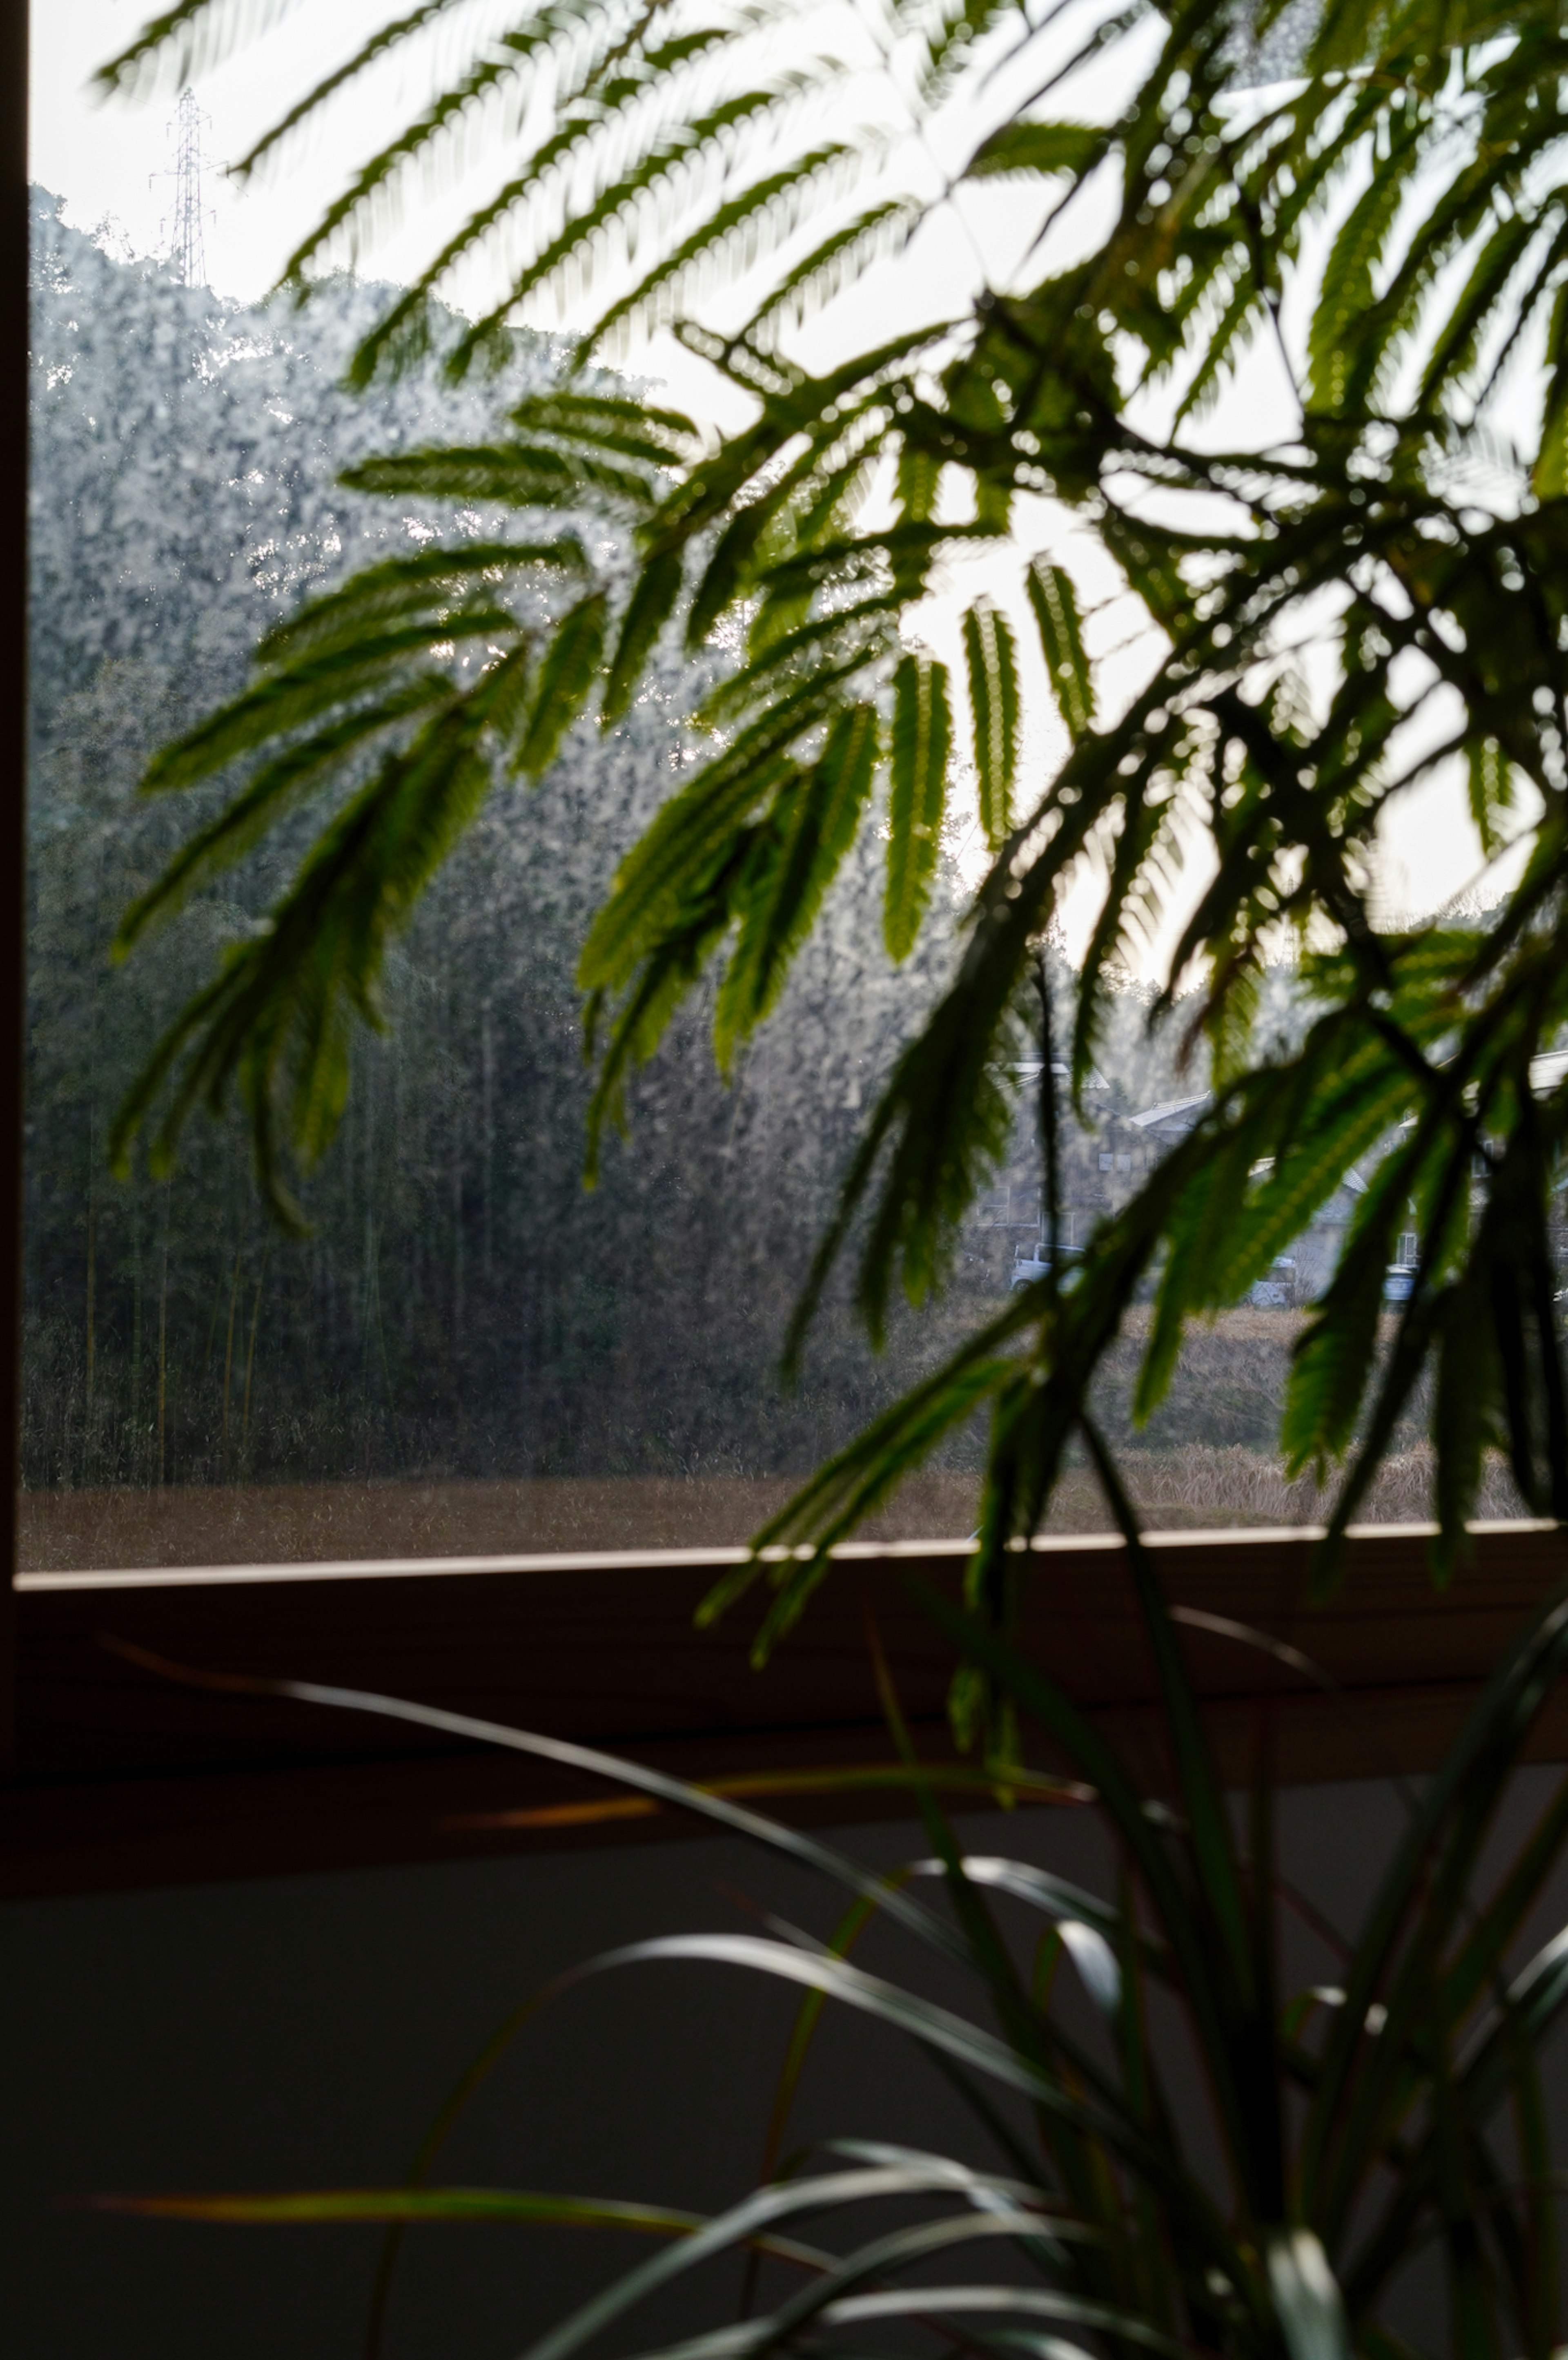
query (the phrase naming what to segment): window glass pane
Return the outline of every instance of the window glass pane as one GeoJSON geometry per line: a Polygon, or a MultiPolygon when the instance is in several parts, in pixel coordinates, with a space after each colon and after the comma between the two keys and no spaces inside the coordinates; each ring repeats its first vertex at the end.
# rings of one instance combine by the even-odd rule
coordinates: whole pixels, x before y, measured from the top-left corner
{"type": "MultiPolygon", "coordinates": [[[[24,1562],[37,1568],[659,1547],[742,1542],[817,1463],[1138,1188],[1206,1105],[1203,1060],[1183,1062],[1180,1018],[1149,1037],[1146,986],[1129,979],[1062,1147],[1062,1229],[1045,1235],[1037,1106],[1044,1049],[1017,1061],[1013,1146],[965,1223],[948,1293],[895,1316],[886,1352],[868,1351],[844,1285],[830,1294],[795,1390],[776,1375],[783,1328],[879,1087],[952,967],[981,856],[972,816],[944,844],[931,923],[900,967],[881,948],[879,842],[860,845],[779,1010],[727,1082],[715,1073],[702,998],[629,1091],[629,1138],[610,1142],[598,1188],[582,1186],[586,1074],[575,960],[619,858],[692,758],[681,716],[727,650],[666,667],[607,739],[580,731],[539,789],[499,783],[393,955],[381,1035],[358,1045],[342,1131],[303,1194],[305,1234],[288,1235],[260,1208],[238,1114],[191,1122],[172,1171],[110,1172],[114,1117],[165,1023],[264,914],[310,839],[309,802],[240,869],[202,883],[176,920],[119,968],[108,948],[125,910],[223,800],[219,790],[138,799],[147,758],[244,685],[257,635],[318,589],[376,557],[485,524],[472,510],[343,490],[340,470],[367,453],[493,432],[503,394],[480,377],[455,390],[427,366],[365,398],[343,389],[343,368],[388,290],[345,273],[298,312],[264,289],[341,176],[343,158],[311,154],[261,192],[239,199],[218,172],[321,63],[295,44],[229,63],[188,100],[99,110],[81,95],[84,64],[125,37],[125,14],[98,1],[36,22],[31,862],[24,1562]]],[[[1135,1437],[1129,1400],[1149,1306],[1135,1305],[1105,1399],[1152,1524],[1298,1523],[1319,1512],[1312,1486],[1283,1482],[1274,1437],[1290,1349],[1334,1263],[1373,1150],[1237,1307],[1190,1340],[1166,1404],[1135,1437]]],[[[973,1529],[983,1435],[953,1442],[866,1531],[958,1536],[973,1529]]],[[[1418,1402],[1369,1513],[1399,1519],[1426,1513],[1424,1404],[1418,1402]]],[[[538,333],[517,348],[507,383],[543,383],[564,365],[565,340],[538,333]]],[[[1105,1523],[1087,1471],[1070,1473],[1053,1514],[1063,1530],[1105,1523]]],[[[413,224],[369,265],[394,279],[429,248],[413,224]]],[[[1420,1249],[1409,1232],[1388,1279],[1393,1303],[1420,1249]]],[[[345,44],[383,9],[334,11],[345,44]]],[[[1510,1512],[1500,1476],[1484,1506],[1510,1512]]]]}
{"type": "MultiPolygon", "coordinates": [[[[931,1324],[909,1321],[886,1362],[869,1356],[840,1306],[797,1393],[774,1374],[785,1319],[871,1093],[929,993],[941,943],[896,977],[877,948],[876,882],[866,875],[845,893],[780,1018],[729,1089],[715,1076],[702,1019],[684,1025],[631,1097],[629,1144],[612,1141],[597,1190],[582,1185],[587,1081],[574,969],[586,924],[623,852],[689,756],[678,719],[690,680],[664,680],[606,745],[584,732],[541,789],[498,791],[392,959],[383,1038],[362,1048],[342,1133],[303,1197],[310,1235],[285,1236],[258,1206],[242,1121],[191,1124],[172,1173],[114,1177],[107,1159],[115,1110],[164,1023],[263,912],[300,851],[310,814],[119,968],[106,956],[116,922],[219,797],[136,797],[147,758],[243,684],[256,635],[307,591],[463,519],[339,492],[334,477],[356,455],[445,435],[483,439],[499,398],[481,383],[457,395],[425,374],[362,402],[339,383],[378,298],[346,278],[301,314],[255,300],[285,251],[280,227],[233,201],[215,163],[263,118],[229,75],[197,100],[99,111],[79,96],[86,48],[40,24],[37,60],[31,999],[24,1557],[34,1567],[659,1546],[741,1540],[936,1347],[931,1324]]],[[[895,1520],[897,1530],[966,1529],[973,1478],[957,1470],[920,1485],[895,1520]]],[[[524,362],[538,382],[560,366],[561,344],[540,338],[524,362]]],[[[103,56],[123,30],[121,13],[87,11],[103,56]]]]}

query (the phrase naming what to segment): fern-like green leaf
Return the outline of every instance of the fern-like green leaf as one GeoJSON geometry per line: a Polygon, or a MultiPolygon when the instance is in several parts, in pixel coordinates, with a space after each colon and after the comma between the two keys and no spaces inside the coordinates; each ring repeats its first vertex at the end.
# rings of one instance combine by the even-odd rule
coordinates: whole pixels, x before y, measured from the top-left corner
{"type": "Polygon", "coordinates": [[[510,420],[526,440],[543,434],[565,444],[604,451],[672,471],[691,460],[701,444],[697,428],[687,415],[623,396],[584,391],[559,385],[530,395],[509,410],[510,420]]]}
{"type": "Polygon", "coordinates": [[[963,621],[981,824],[990,847],[995,851],[1011,831],[1013,790],[1017,769],[1019,720],[1019,699],[1016,651],[1011,628],[1005,614],[988,599],[981,598],[968,610],[963,621]]]}
{"type": "Polygon", "coordinates": [[[883,930],[889,956],[898,961],[907,956],[918,934],[936,868],[947,792],[951,721],[946,667],[925,654],[909,653],[900,661],[894,680],[887,869],[883,930]]]}
{"type": "Polygon", "coordinates": [[[604,347],[615,331],[629,325],[671,316],[682,288],[702,268],[734,251],[747,264],[789,235],[800,221],[819,180],[855,169],[860,159],[843,142],[831,142],[812,151],[788,168],[767,177],[717,206],[703,224],[644,275],[634,288],[607,307],[579,346],[583,357],[604,347]]]}
{"type": "Polygon", "coordinates": [[[876,664],[895,642],[896,618],[902,603],[897,591],[882,591],[800,622],[796,628],[765,639],[757,655],[737,672],[717,682],[693,716],[700,728],[723,727],[739,716],[765,706],[787,683],[805,676],[822,663],[832,663],[836,679],[844,680],[855,666],[876,664]]]}
{"type": "Polygon", "coordinates": [[[364,638],[334,652],[270,673],[159,753],[150,761],[142,784],[148,792],[177,792],[199,783],[289,732],[309,727],[360,699],[387,694],[392,677],[429,651],[433,636],[445,647],[465,639],[486,640],[515,631],[514,619],[501,609],[473,610],[462,622],[444,615],[436,634],[426,622],[364,638]]]}
{"type": "Polygon", "coordinates": [[[929,524],[934,517],[942,475],[942,461],[935,453],[906,441],[899,451],[897,477],[897,495],[903,519],[916,525],[929,524]]]}
{"type": "Polygon", "coordinates": [[[715,149],[737,142],[799,94],[791,84],[779,88],[756,88],[730,94],[695,121],[669,126],[648,152],[636,157],[630,167],[597,192],[591,202],[572,211],[559,231],[510,281],[500,302],[479,319],[458,345],[455,359],[461,368],[468,353],[481,347],[496,323],[531,296],[550,290],[568,270],[584,266],[606,249],[613,231],[630,228],[635,250],[635,225],[670,186],[701,172],[715,149]]]}
{"type": "Polygon", "coordinates": [[[560,40],[567,10],[545,9],[527,38],[491,49],[436,96],[425,111],[356,171],[347,185],[290,253],[279,276],[280,283],[301,286],[310,267],[328,261],[351,246],[357,227],[375,206],[387,207],[412,169],[461,135],[474,115],[525,75],[535,57],[560,40]]]}
{"type": "Polygon", "coordinates": [[[680,550],[669,550],[651,557],[638,574],[626,608],[609,668],[601,709],[601,724],[607,728],[627,710],[648,659],[680,595],[685,573],[680,550]]]}
{"type": "Polygon", "coordinates": [[[1505,840],[1508,821],[1518,807],[1512,767],[1497,740],[1489,737],[1472,741],[1468,750],[1468,781],[1470,811],[1485,854],[1491,858],[1505,840]]]}
{"type": "Polygon", "coordinates": [[[1026,586],[1040,633],[1041,647],[1052,694],[1070,738],[1076,742],[1093,727],[1096,707],[1093,674],[1084,651],[1076,595],[1071,578],[1064,570],[1042,557],[1033,561],[1026,575],[1026,586]]]}
{"type": "MultiPolygon", "coordinates": [[[[646,107],[651,90],[724,37],[718,27],[708,26],[659,44],[636,60],[637,69],[607,82],[592,68],[583,75],[574,97],[571,73],[558,78],[556,97],[562,119],[531,153],[525,169],[466,219],[387,311],[357,349],[351,370],[352,382],[366,388],[385,365],[395,374],[431,348],[434,294],[475,250],[482,250],[509,222],[542,212],[583,170],[585,151],[592,169],[615,155],[626,114],[646,107]]],[[[541,280],[557,273],[583,241],[600,242],[603,231],[649,183],[619,184],[619,204],[609,191],[602,191],[595,219],[576,234],[580,213],[513,285],[506,302],[486,314],[444,354],[445,374],[455,382],[465,376],[476,354],[491,343],[504,312],[541,280]]]]}
{"type": "Polygon", "coordinates": [[[442,672],[418,672],[373,704],[359,705],[326,728],[291,745],[264,766],[216,819],[190,837],[153,886],[126,911],[114,937],[114,956],[124,957],[150,927],[176,914],[194,893],[245,858],[282,817],[375,738],[452,698],[452,683],[442,672]]]}
{"type": "Polygon", "coordinates": [[[560,622],[540,665],[526,732],[513,761],[518,772],[538,778],[550,766],[568,730],[580,716],[598,679],[606,626],[607,603],[603,593],[595,593],[574,606],[560,622]]]}
{"type": "Polygon", "coordinates": [[[1558,287],[1552,307],[1546,342],[1547,374],[1539,453],[1532,472],[1532,489],[1541,500],[1559,499],[1568,495],[1568,281],[1558,287]]]}
{"type": "Polygon", "coordinates": [[[779,999],[793,956],[809,934],[825,895],[858,831],[875,781],[880,751],[880,724],[874,705],[860,704],[848,706],[833,724],[817,764],[793,786],[741,915],[740,931],[718,999],[714,1022],[715,1049],[721,1066],[728,1068],[739,1041],[763,1022],[779,999]]]}
{"type": "Polygon", "coordinates": [[[656,948],[661,924],[676,924],[744,821],[794,770],[789,749],[833,713],[841,683],[827,668],[799,683],[697,772],[662,811],[618,869],[611,894],[593,923],[580,962],[579,980],[587,991],[623,989],[641,960],[656,948]]]}
{"type": "Polygon", "coordinates": [[[1096,126],[1069,122],[1039,122],[1026,120],[1007,122],[987,137],[975,149],[964,169],[964,178],[987,179],[1022,175],[1052,177],[1065,172],[1077,179],[1085,177],[1107,150],[1106,134],[1096,126]]]}
{"type": "Polygon", "coordinates": [[[498,589],[509,574],[534,570],[581,577],[588,573],[588,560],[578,537],[571,533],[545,543],[495,541],[430,548],[367,567],[339,588],[313,600],[267,635],[256,651],[261,661],[279,667],[360,649],[366,639],[430,617],[436,635],[446,614],[461,618],[464,605],[474,598],[476,585],[498,589]]]}
{"type": "Polygon", "coordinates": [[[846,224],[837,227],[784,274],[752,314],[746,332],[750,341],[800,323],[813,310],[837,297],[872,265],[901,252],[929,211],[923,201],[911,199],[885,199],[869,206],[846,224]]]}
{"type": "Polygon", "coordinates": [[[572,507],[593,494],[640,517],[654,507],[659,489],[654,475],[614,464],[582,448],[563,450],[538,442],[529,444],[502,443],[470,448],[434,446],[367,459],[345,470],[341,479],[346,488],[364,492],[441,500],[477,500],[522,508],[572,507]]]}
{"type": "Polygon", "coordinates": [[[1328,411],[1341,408],[1346,395],[1356,327],[1374,300],[1374,273],[1394,225],[1418,152],[1414,133],[1404,133],[1392,142],[1386,168],[1375,173],[1337,234],[1323,269],[1322,290],[1312,320],[1309,339],[1313,399],[1328,411]]]}

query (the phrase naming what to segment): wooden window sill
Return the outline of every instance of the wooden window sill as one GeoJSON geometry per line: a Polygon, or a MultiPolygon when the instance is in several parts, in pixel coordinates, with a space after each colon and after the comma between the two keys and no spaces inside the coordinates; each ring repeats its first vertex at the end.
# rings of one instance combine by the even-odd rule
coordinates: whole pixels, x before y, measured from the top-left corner
{"type": "MultiPolygon", "coordinates": [[[[681,1833],[699,1824],[549,1767],[357,1714],[174,1686],[128,1664],[117,1643],[201,1669],[308,1679],[377,1690],[616,1750],[684,1775],[748,1779],[888,1759],[866,1655],[864,1613],[873,1612],[909,1717],[932,1759],[951,1759],[943,1711],[949,1659],[908,1595],[910,1576],[956,1587],[967,1544],[850,1545],[798,1629],[760,1674],[746,1660],[757,1614],[744,1604],[706,1633],[693,1628],[694,1608],[734,1550],[27,1574],[16,1579],[19,1771],[0,1795],[0,1896],[8,1897],[495,1853],[681,1833]]],[[[1302,1602],[1311,1534],[1299,1531],[1156,1535],[1150,1542],[1172,1601],[1201,1615],[1252,1625],[1312,1657],[1338,1692],[1213,1628],[1187,1628],[1187,1652],[1226,1775],[1243,1781],[1266,1718],[1281,1781],[1293,1784],[1432,1768],[1520,1618],[1568,1568],[1556,1526],[1476,1526],[1472,1558],[1443,1594],[1431,1585],[1425,1526],[1362,1528],[1337,1597],[1317,1608],[1302,1602]]],[[[1134,1619],[1120,1540],[1099,1535],[1035,1543],[1024,1640],[1083,1706],[1139,1748],[1158,1778],[1151,1670],[1134,1619]]],[[[887,1790],[833,1797],[800,1792],[763,1800],[784,1817],[844,1820],[909,1811],[907,1798],[887,1790]]],[[[1534,1759],[1568,1759],[1568,1697],[1550,1704],[1530,1751],[1534,1759]]]]}

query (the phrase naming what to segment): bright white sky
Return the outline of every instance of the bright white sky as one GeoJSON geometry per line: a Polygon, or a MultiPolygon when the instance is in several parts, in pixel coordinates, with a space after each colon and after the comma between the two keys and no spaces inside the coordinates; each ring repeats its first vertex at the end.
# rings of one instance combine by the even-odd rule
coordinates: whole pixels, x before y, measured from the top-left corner
{"type": "MultiPolygon", "coordinates": [[[[31,12],[31,178],[69,201],[69,219],[84,229],[113,216],[139,254],[162,249],[172,202],[172,102],[160,96],[143,104],[99,104],[85,89],[93,70],[128,43],[154,10],[142,0],[53,0],[31,12]]],[[[337,50],[348,54],[366,31],[392,12],[381,0],[321,0],[294,16],[295,31],[309,27],[309,38],[256,40],[202,80],[198,95],[211,120],[206,252],[212,283],[219,291],[249,299],[264,293],[289,248],[340,185],[344,158],[321,150],[296,152],[290,171],[243,198],[231,191],[218,169],[278,116],[337,50]],[[332,26],[330,46],[321,39],[323,18],[332,26]]],[[[387,248],[387,276],[397,276],[396,248],[387,248]]]]}
{"type": "MultiPolygon", "coordinates": [[[[210,120],[205,246],[210,281],[218,291],[251,300],[265,292],[291,247],[338,190],[357,156],[344,152],[342,125],[296,148],[265,184],[236,193],[219,170],[322,71],[394,13],[391,0],[316,0],[287,16],[281,33],[251,44],[203,78],[196,93],[210,120]]],[[[32,13],[32,179],[67,201],[67,218],[84,230],[112,219],[138,254],[163,249],[172,204],[172,99],[101,105],[85,90],[92,70],[133,37],[149,11],[147,0],[54,0],[32,13]]],[[[1017,200],[1004,189],[967,195],[962,222],[950,212],[931,224],[908,258],[881,266],[812,328],[811,361],[871,342],[914,300],[933,319],[961,310],[978,280],[982,253],[993,284],[1005,284],[1025,242],[1017,200]]],[[[1388,824],[1386,895],[1396,908],[1435,908],[1473,880],[1477,851],[1456,785],[1425,789],[1388,824]]],[[[680,405],[723,424],[736,422],[714,378],[663,337],[628,355],[629,366],[663,379],[680,405]]],[[[1227,432],[1238,440],[1266,437],[1279,409],[1266,355],[1244,377],[1228,403],[1227,432]]],[[[365,274],[395,280],[410,275],[434,245],[430,213],[421,206],[361,264],[365,274]]],[[[365,119],[360,152],[370,153],[390,123],[419,102],[419,89],[388,83],[378,98],[386,112],[365,119]]],[[[1062,517],[1039,504],[1018,522],[1028,551],[1057,543],[1051,553],[1063,556],[1062,517]]],[[[983,583],[1004,596],[1018,575],[1017,557],[964,575],[964,604],[983,583]]],[[[942,654],[955,654],[957,598],[929,613],[929,637],[942,654]]],[[[1115,695],[1115,672],[1143,673],[1146,659],[1131,649],[1111,662],[1105,686],[1115,695]]],[[[1069,930],[1081,937],[1092,917],[1093,890],[1085,879],[1069,930]]],[[[1080,85],[1073,112],[1096,111],[1080,85]]],[[[1047,738],[1032,753],[1048,761],[1055,750],[1047,738]]],[[[933,171],[960,159],[933,158],[933,171]]]]}

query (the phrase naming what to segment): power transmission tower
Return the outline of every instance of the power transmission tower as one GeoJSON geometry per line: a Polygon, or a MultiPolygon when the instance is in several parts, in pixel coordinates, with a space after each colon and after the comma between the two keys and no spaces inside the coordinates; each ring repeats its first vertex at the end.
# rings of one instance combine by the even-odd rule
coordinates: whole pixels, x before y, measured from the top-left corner
{"type": "Polygon", "coordinates": [[[165,254],[185,287],[198,287],[206,285],[203,224],[213,215],[203,204],[203,176],[206,165],[203,138],[211,119],[199,108],[192,91],[187,87],[180,95],[177,115],[169,126],[176,160],[169,172],[150,177],[173,179],[176,186],[172,219],[166,217],[160,227],[165,254]]]}

